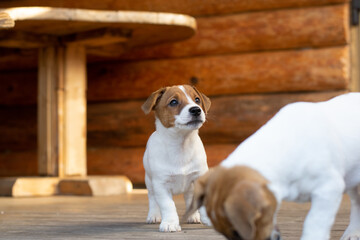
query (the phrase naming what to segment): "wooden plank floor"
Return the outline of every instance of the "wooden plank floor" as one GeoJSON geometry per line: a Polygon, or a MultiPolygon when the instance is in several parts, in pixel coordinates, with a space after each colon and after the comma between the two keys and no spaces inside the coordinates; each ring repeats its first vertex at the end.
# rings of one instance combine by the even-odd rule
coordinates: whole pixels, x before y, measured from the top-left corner
{"type": "MultiPolygon", "coordinates": [[[[145,190],[136,190],[131,194],[114,197],[67,197],[19,198],[0,198],[0,239],[123,239],[192,239],[206,240],[225,239],[212,229],[199,224],[182,224],[182,231],[178,233],[158,233],[159,224],[148,225],[144,223],[147,213],[147,196],[145,190]]],[[[294,240],[300,238],[302,222],[311,204],[283,203],[278,218],[280,229],[285,240],[294,240]]],[[[349,199],[345,196],[332,231],[332,239],[339,239],[347,225],[350,208],[349,199]]],[[[184,200],[180,197],[176,197],[176,202],[180,216],[184,213],[184,200]]]]}

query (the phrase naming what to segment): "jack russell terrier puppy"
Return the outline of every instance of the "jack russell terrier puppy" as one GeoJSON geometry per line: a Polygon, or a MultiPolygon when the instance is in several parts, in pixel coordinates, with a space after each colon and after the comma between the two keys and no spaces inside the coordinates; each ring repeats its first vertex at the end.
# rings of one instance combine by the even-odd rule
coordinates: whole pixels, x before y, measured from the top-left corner
{"type": "MultiPolygon", "coordinates": [[[[149,137],[143,159],[145,171],[145,182],[148,190],[149,210],[146,222],[151,223],[161,222],[159,230],[163,232],[170,232],[181,231],[178,214],[172,196],[178,194],[184,194],[185,203],[188,210],[193,198],[194,181],[208,170],[207,159],[203,144],[198,134],[198,129],[204,124],[206,114],[210,107],[211,102],[208,97],[201,93],[195,88],[187,85],[162,88],[151,94],[142,107],[143,111],[147,114],[153,110],[155,114],[156,131],[149,137]]],[[[211,221],[207,218],[205,208],[202,208],[199,213],[194,211],[192,215],[188,217],[187,223],[201,223],[209,225],[211,221]]]]}
{"type": "Polygon", "coordinates": [[[330,232],[344,192],[350,196],[351,202],[350,222],[341,239],[346,240],[360,240],[360,196],[358,189],[360,182],[360,93],[348,93],[320,103],[309,103],[301,102],[290,104],[281,109],[272,119],[246,140],[216,168],[212,169],[197,180],[195,184],[194,201],[186,216],[202,205],[206,206],[207,213],[215,229],[230,239],[249,240],[281,239],[279,233],[274,229],[277,210],[282,200],[303,202],[312,201],[311,208],[304,222],[301,240],[327,240],[330,236],[330,232]]]}

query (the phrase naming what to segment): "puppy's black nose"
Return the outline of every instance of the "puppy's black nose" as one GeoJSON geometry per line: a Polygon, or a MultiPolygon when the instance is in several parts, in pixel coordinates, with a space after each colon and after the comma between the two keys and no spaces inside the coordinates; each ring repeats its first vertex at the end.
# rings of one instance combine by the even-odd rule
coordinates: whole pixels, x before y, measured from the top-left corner
{"type": "Polygon", "coordinates": [[[195,106],[196,107],[191,107],[189,110],[189,111],[191,115],[196,117],[200,115],[201,113],[201,109],[199,107],[195,106]]]}

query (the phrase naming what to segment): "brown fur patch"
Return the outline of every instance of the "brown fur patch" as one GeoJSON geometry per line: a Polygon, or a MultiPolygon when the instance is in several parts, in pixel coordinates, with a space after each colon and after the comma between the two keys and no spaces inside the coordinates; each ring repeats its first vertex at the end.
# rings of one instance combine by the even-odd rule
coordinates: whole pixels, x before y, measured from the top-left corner
{"type": "Polygon", "coordinates": [[[207,96],[198,91],[195,87],[187,85],[184,85],[184,87],[186,91],[191,97],[193,100],[197,97],[201,98],[200,99],[200,106],[207,115],[207,113],[211,105],[211,101],[210,100],[207,96]]]}
{"type": "Polygon", "coordinates": [[[269,238],[273,229],[273,218],[277,204],[274,195],[270,192],[266,186],[267,182],[259,173],[252,169],[247,167],[238,166],[229,169],[221,167],[216,167],[197,180],[195,184],[194,201],[192,206],[189,211],[190,212],[204,205],[215,229],[230,239],[263,240],[269,238]]]}

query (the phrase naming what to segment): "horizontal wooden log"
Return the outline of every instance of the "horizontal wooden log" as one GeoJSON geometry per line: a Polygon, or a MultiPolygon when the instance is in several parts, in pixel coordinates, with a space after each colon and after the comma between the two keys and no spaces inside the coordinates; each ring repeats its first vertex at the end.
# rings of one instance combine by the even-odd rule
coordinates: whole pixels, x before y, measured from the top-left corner
{"type": "Polygon", "coordinates": [[[1,106],[0,109],[0,151],[9,151],[32,150],[36,150],[37,146],[37,108],[33,106],[25,106],[9,107],[1,106]]]}
{"type": "Polygon", "coordinates": [[[38,60],[37,59],[38,53],[38,49],[22,49],[4,48],[0,47],[0,73],[10,71],[19,71],[19,69],[24,70],[32,69],[36,69],[37,67],[38,60]]]}
{"type": "Polygon", "coordinates": [[[111,0],[104,0],[100,1],[96,0],[79,1],[67,0],[52,1],[44,0],[14,0],[12,1],[4,1],[0,2],[0,8],[24,6],[43,6],[56,7],[79,8],[90,9],[113,10],[127,10],[148,11],[165,12],[182,13],[197,16],[202,15],[225,14],[247,11],[252,11],[268,9],[289,8],[312,6],[326,5],[330,4],[347,2],[350,0],[253,0],[249,1],[239,0],[224,0],[220,1],[216,0],[174,0],[170,1],[166,0],[145,0],[139,1],[119,0],[115,1],[111,0]]]}
{"type": "Polygon", "coordinates": [[[349,4],[322,7],[280,10],[274,11],[258,12],[254,12],[242,14],[197,18],[198,30],[195,36],[187,40],[174,43],[169,43],[143,48],[139,48],[123,53],[121,45],[105,46],[103,51],[111,52],[114,56],[118,56],[122,59],[144,59],[186,57],[190,56],[220,54],[266,50],[318,47],[344,45],[349,42],[349,4]]]}
{"type": "Polygon", "coordinates": [[[38,176],[37,154],[35,149],[30,151],[0,151],[0,177],[23,176],[38,176]]]}
{"type": "MultiPolygon", "coordinates": [[[[160,60],[133,62],[123,62],[101,63],[88,65],[88,83],[87,100],[91,102],[142,99],[147,97],[161,86],[181,84],[194,84],[207,95],[212,96],[227,94],[281,92],[316,91],[347,89],[349,85],[349,47],[336,47],[332,48],[305,50],[298,50],[227,55],[184,59],[160,60]]],[[[0,87],[0,105],[31,104],[36,104],[36,71],[16,72],[17,71],[0,73],[1,82],[0,87]]]]}
{"type": "Polygon", "coordinates": [[[37,70],[31,69],[24,69],[20,71],[19,70],[15,71],[8,71],[0,72],[0,96],[2,96],[0,99],[0,105],[33,105],[37,103],[37,91],[38,93],[37,84],[37,70]]]}
{"type": "Polygon", "coordinates": [[[349,81],[349,51],[348,46],[324,49],[289,51],[270,52],[204,57],[184,59],[161,60],[123,63],[124,62],[89,65],[88,72],[89,79],[88,88],[88,97],[89,101],[120,100],[145,98],[161,86],[189,83],[195,85],[207,95],[212,96],[226,94],[255,93],[309,91],[344,89],[348,87],[349,81]]]}
{"type": "MultiPolygon", "coordinates": [[[[275,114],[280,108],[288,103],[298,101],[320,101],[328,99],[343,92],[343,91],[330,92],[287,94],[250,95],[217,97],[211,98],[212,102],[212,106],[208,115],[208,120],[200,131],[203,141],[208,144],[229,143],[239,143],[251,134],[275,114]]],[[[141,109],[142,101],[133,101],[129,102],[123,102],[92,104],[88,104],[87,127],[87,137],[88,147],[93,148],[122,147],[136,147],[145,146],[148,138],[154,130],[154,118],[152,114],[145,116],[141,109]]],[[[10,107],[8,108],[0,108],[0,131],[3,135],[0,139],[0,151],[35,150],[37,145],[36,128],[36,109],[33,107],[10,107]]]]}

